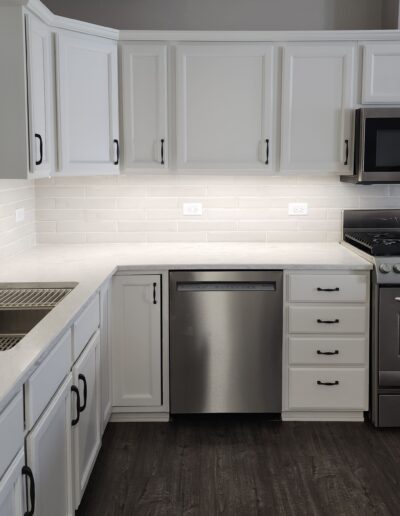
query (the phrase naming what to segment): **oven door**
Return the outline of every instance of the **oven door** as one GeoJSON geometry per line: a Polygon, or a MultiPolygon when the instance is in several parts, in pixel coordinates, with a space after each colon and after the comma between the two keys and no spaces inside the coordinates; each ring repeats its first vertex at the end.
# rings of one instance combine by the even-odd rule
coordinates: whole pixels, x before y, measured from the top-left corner
{"type": "Polygon", "coordinates": [[[363,182],[388,182],[393,183],[400,182],[400,108],[369,108],[361,110],[360,125],[360,136],[359,163],[363,182]]]}
{"type": "Polygon", "coordinates": [[[385,387],[389,388],[400,387],[400,287],[381,287],[379,293],[379,352],[378,356],[379,378],[379,387],[385,387]]]}

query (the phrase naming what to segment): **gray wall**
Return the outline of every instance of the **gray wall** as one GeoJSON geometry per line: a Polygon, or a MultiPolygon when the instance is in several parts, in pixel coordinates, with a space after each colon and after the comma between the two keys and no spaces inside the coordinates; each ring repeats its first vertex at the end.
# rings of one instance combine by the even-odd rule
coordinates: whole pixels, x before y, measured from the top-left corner
{"type": "Polygon", "coordinates": [[[45,4],[56,13],[73,18],[121,29],[232,30],[313,30],[336,29],[382,29],[383,14],[386,23],[394,27],[393,17],[398,7],[398,0],[44,0],[45,4]]]}

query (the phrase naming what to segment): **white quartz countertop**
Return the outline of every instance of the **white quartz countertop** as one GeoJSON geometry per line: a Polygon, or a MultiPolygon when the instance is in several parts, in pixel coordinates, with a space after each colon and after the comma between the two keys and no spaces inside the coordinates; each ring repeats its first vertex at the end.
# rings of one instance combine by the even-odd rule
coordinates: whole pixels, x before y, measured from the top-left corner
{"type": "Polygon", "coordinates": [[[0,410],[21,386],[49,352],[63,333],[71,324],[82,308],[92,297],[102,284],[119,269],[148,270],[153,272],[178,269],[305,269],[368,270],[373,267],[370,263],[338,243],[233,243],[179,244],[169,243],[167,244],[122,244],[64,245],[40,245],[27,252],[2,263],[0,269],[0,282],[78,282],[77,287],[38,324],[19,344],[9,351],[0,352],[0,410]]]}

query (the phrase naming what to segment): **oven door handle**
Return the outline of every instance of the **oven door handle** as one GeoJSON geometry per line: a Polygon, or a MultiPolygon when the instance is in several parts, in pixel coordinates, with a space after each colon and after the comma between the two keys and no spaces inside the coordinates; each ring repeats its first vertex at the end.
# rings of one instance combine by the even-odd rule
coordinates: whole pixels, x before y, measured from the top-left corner
{"type": "Polygon", "coordinates": [[[400,297],[395,297],[394,300],[398,302],[400,302],[400,297]]]}

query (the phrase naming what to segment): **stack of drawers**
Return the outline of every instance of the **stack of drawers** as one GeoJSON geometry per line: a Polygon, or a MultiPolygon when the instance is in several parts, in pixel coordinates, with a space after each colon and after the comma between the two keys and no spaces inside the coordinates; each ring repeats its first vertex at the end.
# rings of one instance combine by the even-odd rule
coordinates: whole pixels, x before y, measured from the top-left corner
{"type": "Polygon", "coordinates": [[[361,272],[299,272],[286,273],[285,306],[284,351],[283,355],[284,371],[283,399],[284,419],[318,419],[318,411],[323,419],[350,419],[362,419],[363,413],[368,407],[368,387],[369,273],[361,272]]]}

